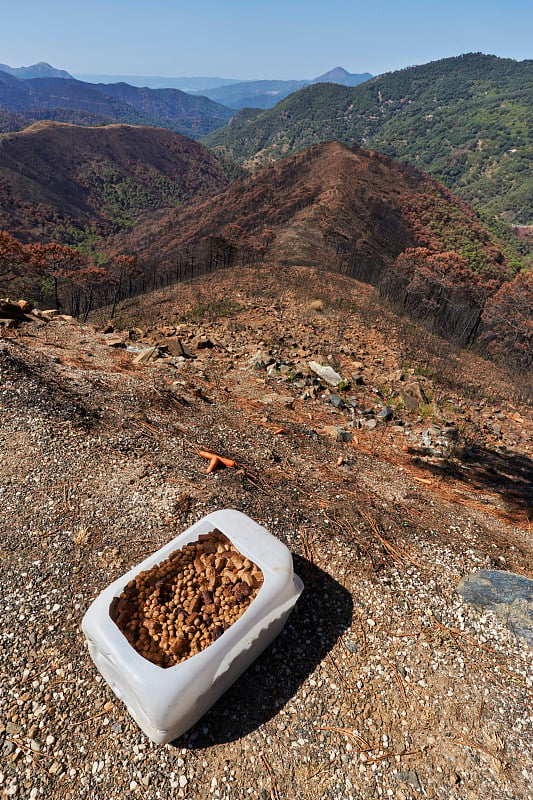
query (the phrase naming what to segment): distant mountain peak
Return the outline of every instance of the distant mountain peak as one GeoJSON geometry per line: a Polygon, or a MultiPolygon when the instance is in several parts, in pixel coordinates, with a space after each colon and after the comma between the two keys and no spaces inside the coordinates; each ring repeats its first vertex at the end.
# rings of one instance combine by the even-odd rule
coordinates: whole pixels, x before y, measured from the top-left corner
{"type": "Polygon", "coordinates": [[[341,78],[349,77],[350,73],[344,68],[340,66],[337,66],[315,79],[313,80],[320,81],[329,81],[334,82],[341,78]]]}
{"type": "Polygon", "coordinates": [[[43,78],[56,78],[71,79],[72,77],[67,71],[58,69],[46,62],[42,61],[29,66],[15,67],[11,67],[5,64],[0,64],[0,70],[18,78],[24,79],[43,78]]]}
{"type": "Polygon", "coordinates": [[[311,84],[322,83],[334,83],[347,86],[355,86],[373,77],[370,73],[350,73],[344,68],[340,66],[336,66],[327,72],[315,78],[311,82],[311,84]]]}

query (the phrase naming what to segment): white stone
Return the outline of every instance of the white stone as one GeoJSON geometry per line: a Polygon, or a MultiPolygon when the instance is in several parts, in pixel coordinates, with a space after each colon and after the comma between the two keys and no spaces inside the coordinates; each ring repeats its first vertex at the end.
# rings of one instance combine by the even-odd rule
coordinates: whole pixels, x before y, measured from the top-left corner
{"type": "Polygon", "coordinates": [[[342,377],[334,370],[329,366],[323,366],[315,361],[311,361],[308,365],[309,369],[324,381],[335,388],[342,381],[342,377]]]}

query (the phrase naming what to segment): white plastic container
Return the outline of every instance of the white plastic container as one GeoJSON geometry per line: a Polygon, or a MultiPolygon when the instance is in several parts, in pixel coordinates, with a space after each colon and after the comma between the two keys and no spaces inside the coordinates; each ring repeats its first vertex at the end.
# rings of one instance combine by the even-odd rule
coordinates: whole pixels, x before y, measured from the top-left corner
{"type": "Polygon", "coordinates": [[[292,556],[285,545],[248,517],[235,510],[221,510],[208,515],[107,587],[96,599],[85,614],[82,625],[92,660],[117,697],[125,703],[129,712],[149,738],[158,744],[171,741],[186,731],[199,719],[279,633],[303,588],[303,583],[293,572],[292,556]],[[108,614],[112,598],[120,595],[127,583],[140,573],[163,561],[171,554],[217,527],[235,546],[240,553],[257,564],[263,572],[264,581],[256,597],[238,620],[205,650],[172,667],[162,668],[145,659],[130,644],[108,614]]]}

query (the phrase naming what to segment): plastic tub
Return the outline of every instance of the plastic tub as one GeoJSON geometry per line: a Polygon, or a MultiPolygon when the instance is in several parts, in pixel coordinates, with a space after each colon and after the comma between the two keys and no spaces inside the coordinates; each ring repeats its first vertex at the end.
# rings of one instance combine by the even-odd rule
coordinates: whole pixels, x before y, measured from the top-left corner
{"type": "Polygon", "coordinates": [[[150,739],[157,743],[165,743],[181,735],[196,722],[280,632],[303,587],[302,581],[294,574],[291,554],[285,545],[248,517],[235,510],[221,510],[208,515],[103,590],[85,614],[82,625],[92,660],[117,697],[125,703],[130,714],[150,739]],[[256,597],[238,620],[205,650],[172,667],[162,668],[145,659],[130,644],[108,614],[111,602],[137,574],[163,561],[172,553],[218,527],[244,556],[256,563],[263,573],[264,581],[256,597]]]}

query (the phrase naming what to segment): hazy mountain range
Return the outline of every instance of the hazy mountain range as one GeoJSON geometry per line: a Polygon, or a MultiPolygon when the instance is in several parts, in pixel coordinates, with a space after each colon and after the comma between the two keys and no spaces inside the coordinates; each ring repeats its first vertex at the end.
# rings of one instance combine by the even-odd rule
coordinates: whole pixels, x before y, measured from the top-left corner
{"type": "Polygon", "coordinates": [[[76,73],[74,77],[79,80],[92,83],[107,83],[124,82],[134,86],[157,89],[164,88],[173,88],[188,92],[200,92],[232,84],[242,83],[240,79],[223,78],[203,76],[193,77],[178,77],[150,76],[119,74],[115,75],[95,73],[76,73]]]}
{"type": "Polygon", "coordinates": [[[365,82],[373,76],[369,73],[356,74],[348,73],[343,67],[337,67],[324,74],[308,81],[275,81],[263,80],[242,82],[203,91],[203,93],[211,99],[232,109],[253,108],[267,109],[272,107],[289,95],[307,86],[319,83],[332,83],[347,86],[355,86],[365,82]]]}
{"type": "Polygon", "coordinates": [[[0,70],[0,131],[17,130],[40,119],[52,119],[58,121],[93,125],[119,122],[168,128],[196,139],[223,125],[232,115],[232,111],[203,96],[193,95],[174,89],[153,89],[134,87],[124,83],[106,84],[90,84],[70,78],[56,78],[52,77],[21,79],[0,70]]]}
{"type": "Polygon", "coordinates": [[[189,93],[200,94],[234,110],[249,107],[266,109],[270,108],[293,92],[312,84],[322,82],[330,82],[348,86],[356,86],[372,77],[370,73],[355,74],[347,72],[343,67],[337,67],[313,79],[299,80],[248,80],[214,77],[177,77],[95,74],[77,74],[73,76],[63,70],[59,70],[44,62],[32,66],[15,68],[0,64],[0,70],[22,79],[41,78],[69,78],[92,84],[109,84],[124,83],[141,88],[161,89],[172,88],[189,93]]]}

